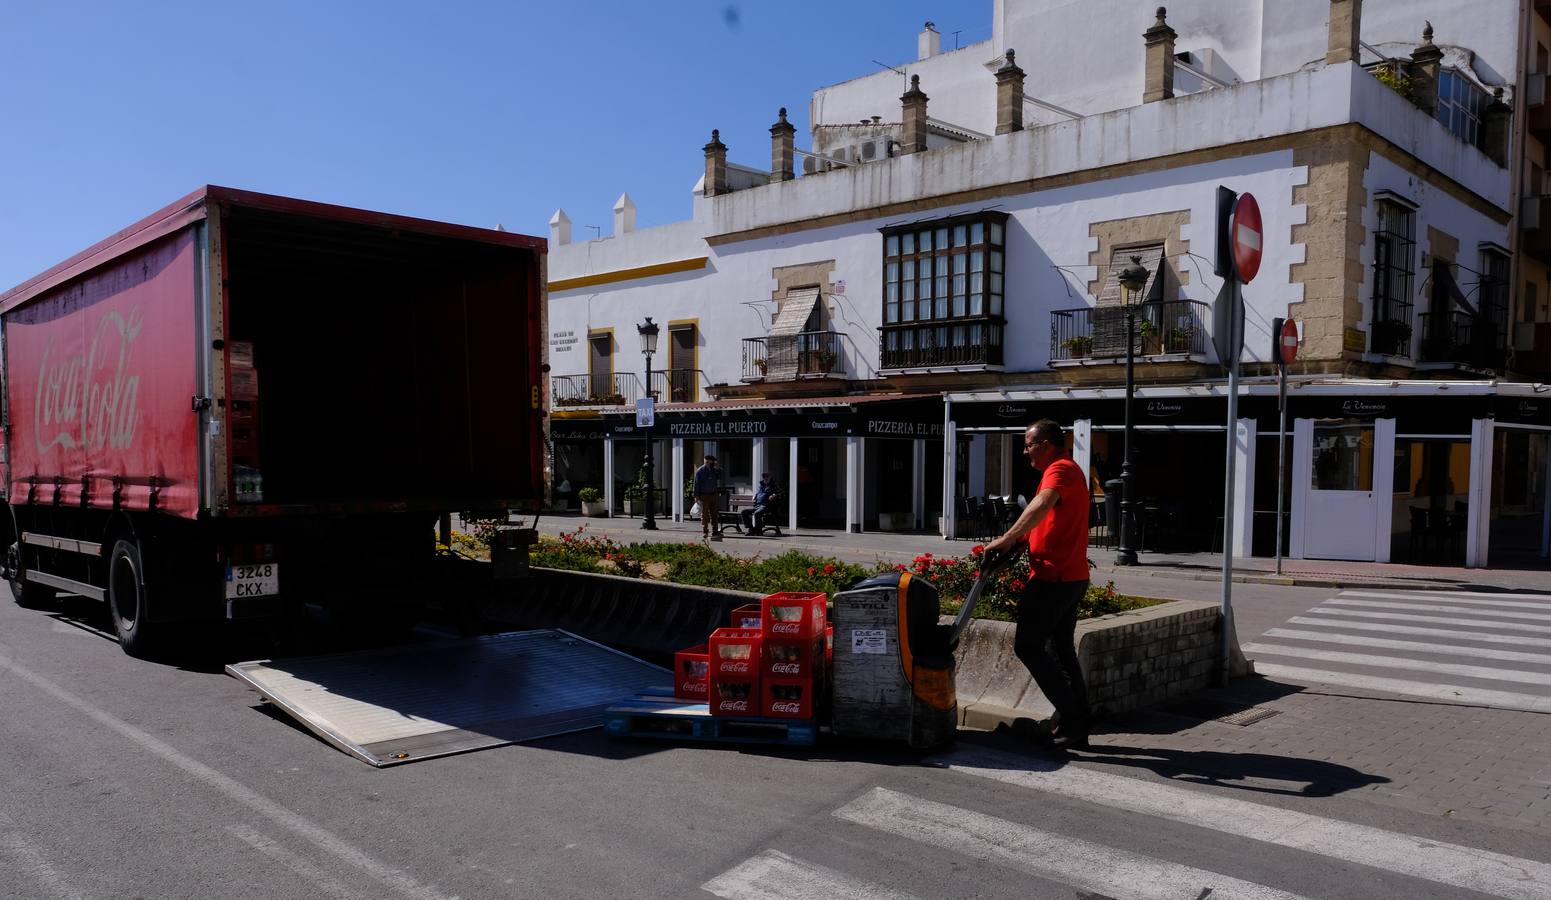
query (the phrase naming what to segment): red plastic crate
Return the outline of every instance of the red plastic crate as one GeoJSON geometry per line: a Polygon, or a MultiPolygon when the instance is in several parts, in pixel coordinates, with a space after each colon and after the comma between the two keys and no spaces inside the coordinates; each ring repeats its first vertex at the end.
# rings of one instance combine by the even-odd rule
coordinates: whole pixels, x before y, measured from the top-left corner
{"type": "Polygon", "coordinates": [[[762,610],[762,630],[767,637],[789,639],[813,638],[821,636],[826,626],[826,611],[827,595],[822,592],[781,592],[764,597],[761,602],[762,610]]]}
{"type": "Polygon", "coordinates": [[[749,604],[733,610],[730,617],[731,621],[731,627],[738,628],[760,629],[762,620],[762,606],[758,604],[749,604]]]}
{"type": "Polygon", "coordinates": [[[793,641],[767,637],[763,643],[761,677],[788,677],[815,676],[821,672],[825,659],[823,638],[816,638],[793,641]]]}
{"type": "Polygon", "coordinates": [[[710,673],[707,703],[711,714],[715,716],[742,717],[759,717],[762,704],[761,680],[757,672],[747,675],[718,674],[714,670],[710,673]]]}
{"type": "Polygon", "coordinates": [[[793,678],[770,677],[761,680],[760,697],[760,715],[772,718],[787,718],[810,719],[815,717],[818,694],[824,684],[824,679],[811,677],[793,678]]]}
{"type": "Polygon", "coordinates": [[[698,646],[676,652],[674,660],[675,684],[675,697],[692,700],[706,700],[708,696],[708,686],[709,664],[708,645],[703,644],[698,646]]]}
{"type": "Polygon", "coordinates": [[[757,677],[759,672],[763,637],[758,629],[722,628],[712,632],[709,641],[709,654],[710,672],[712,676],[757,677]]]}

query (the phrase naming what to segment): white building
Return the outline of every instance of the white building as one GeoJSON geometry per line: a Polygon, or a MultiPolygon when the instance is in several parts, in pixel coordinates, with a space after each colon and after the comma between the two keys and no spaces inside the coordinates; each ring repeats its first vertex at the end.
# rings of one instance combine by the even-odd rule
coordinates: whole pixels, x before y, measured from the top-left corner
{"type": "Polygon", "coordinates": [[[1270,327],[1277,316],[1297,320],[1303,334],[1289,389],[1288,548],[1294,557],[1543,562],[1551,545],[1551,391],[1535,381],[1551,368],[1551,332],[1544,327],[1551,231],[1540,247],[1539,192],[1547,21],[1510,0],[1193,0],[1166,13],[1119,1],[996,0],[991,40],[944,53],[928,26],[914,63],[815,91],[809,152],[799,150],[783,109],[772,128],[769,170],[732,164],[713,130],[689,221],[637,231],[630,197],[620,196],[611,238],[573,243],[564,211],[551,220],[549,316],[556,484],[601,487],[615,510],[643,457],[632,405],[644,394],[637,328],[648,315],[664,328],[649,389],[660,401],[653,477],[674,516],[683,516],[682,482],[710,443],[742,493],[766,470],[791,486],[790,524],[973,533],[972,498],[1030,493],[1030,476],[1017,451],[1024,425],[1045,415],[1063,423],[1099,497],[1122,457],[1126,300],[1138,301],[1135,485],[1145,550],[1220,548],[1227,444],[1225,380],[1213,346],[1217,188],[1255,195],[1264,221],[1261,269],[1243,289],[1246,318],[1231,548],[1268,555],[1274,550],[1278,422],[1270,327]],[[1139,294],[1123,296],[1116,277],[1134,256],[1149,273],[1139,294]]]}

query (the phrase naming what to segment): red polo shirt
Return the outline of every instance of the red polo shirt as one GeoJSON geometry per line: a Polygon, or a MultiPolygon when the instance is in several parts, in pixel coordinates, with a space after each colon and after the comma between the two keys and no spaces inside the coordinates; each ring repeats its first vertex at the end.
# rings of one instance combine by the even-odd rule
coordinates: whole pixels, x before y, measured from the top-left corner
{"type": "Polygon", "coordinates": [[[1031,564],[1030,577],[1039,581],[1086,581],[1090,577],[1086,554],[1089,520],[1089,498],[1087,481],[1080,467],[1068,457],[1054,462],[1043,471],[1038,490],[1055,489],[1061,500],[1031,531],[1028,539],[1031,564]]]}

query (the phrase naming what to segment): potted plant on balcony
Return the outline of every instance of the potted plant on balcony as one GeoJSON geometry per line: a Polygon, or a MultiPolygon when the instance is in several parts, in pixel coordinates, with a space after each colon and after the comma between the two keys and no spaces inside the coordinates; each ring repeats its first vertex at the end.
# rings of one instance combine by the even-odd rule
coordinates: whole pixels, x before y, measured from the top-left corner
{"type": "Polygon", "coordinates": [[[822,374],[830,374],[834,373],[838,358],[836,353],[831,350],[819,350],[817,353],[817,360],[819,367],[818,371],[822,374]]]}
{"type": "Polygon", "coordinates": [[[583,514],[590,517],[601,517],[606,515],[607,511],[602,492],[596,487],[584,487],[578,492],[578,496],[583,514]]]}
{"type": "Polygon", "coordinates": [[[1137,324],[1137,331],[1141,339],[1141,355],[1147,356],[1156,355],[1163,352],[1160,338],[1159,331],[1149,319],[1144,319],[1137,324]]]}
{"type": "Polygon", "coordinates": [[[1197,325],[1193,322],[1187,322],[1177,325],[1168,332],[1166,343],[1166,352],[1173,353],[1189,353],[1194,352],[1196,348],[1195,343],[1197,331],[1197,325]]]}
{"type": "Polygon", "coordinates": [[[1379,354],[1397,356],[1409,356],[1410,344],[1412,329],[1409,323],[1399,319],[1385,319],[1375,323],[1372,327],[1372,351],[1379,354]]]}
{"type": "Polygon", "coordinates": [[[1093,338],[1089,335],[1077,335],[1062,340],[1060,345],[1066,352],[1067,358],[1073,359],[1084,358],[1091,355],[1093,344],[1093,338]]]}
{"type": "Polygon", "coordinates": [[[768,358],[761,358],[755,360],[753,363],[754,367],[757,372],[759,377],[765,377],[768,372],[768,358]]]}

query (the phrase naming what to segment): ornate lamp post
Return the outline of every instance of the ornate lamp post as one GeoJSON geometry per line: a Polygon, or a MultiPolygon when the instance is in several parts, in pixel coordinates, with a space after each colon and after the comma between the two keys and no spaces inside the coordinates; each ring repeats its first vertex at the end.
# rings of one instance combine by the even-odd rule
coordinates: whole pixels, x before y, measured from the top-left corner
{"type": "MultiPolygon", "coordinates": [[[[651,427],[643,428],[645,441],[645,452],[641,475],[641,480],[645,485],[644,510],[641,528],[647,530],[656,530],[657,526],[655,521],[653,505],[654,501],[654,472],[651,427]]],[[[650,380],[652,357],[656,350],[659,327],[648,316],[643,324],[638,326],[642,350],[646,364],[646,392],[648,397],[652,397],[650,380]]]]}
{"type": "Polygon", "coordinates": [[[1135,313],[1140,292],[1145,286],[1149,272],[1141,265],[1140,256],[1132,255],[1130,265],[1121,270],[1118,275],[1126,323],[1126,366],[1124,432],[1124,452],[1121,472],[1122,490],[1120,541],[1115,560],[1116,566],[1129,566],[1138,564],[1137,551],[1130,545],[1135,529],[1136,504],[1134,498],[1131,468],[1133,436],[1135,313]]]}

